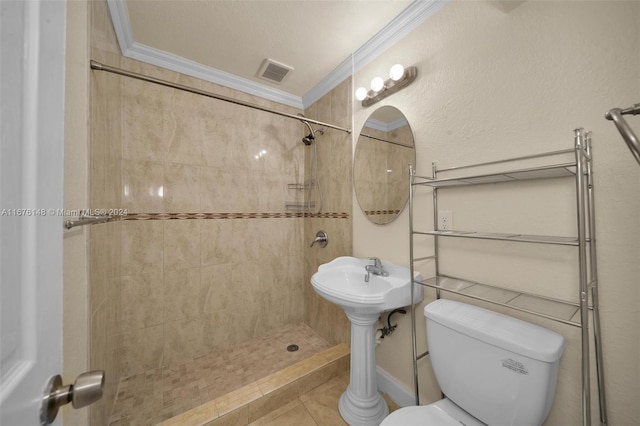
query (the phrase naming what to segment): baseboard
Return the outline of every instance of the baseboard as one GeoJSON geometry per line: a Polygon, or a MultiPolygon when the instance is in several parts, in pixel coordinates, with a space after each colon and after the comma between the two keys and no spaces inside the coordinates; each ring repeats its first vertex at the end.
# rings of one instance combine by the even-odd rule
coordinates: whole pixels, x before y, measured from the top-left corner
{"type": "Polygon", "coordinates": [[[378,390],[387,394],[395,402],[401,407],[411,406],[415,405],[415,394],[408,389],[396,379],[382,369],[378,367],[376,369],[378,390]]]}

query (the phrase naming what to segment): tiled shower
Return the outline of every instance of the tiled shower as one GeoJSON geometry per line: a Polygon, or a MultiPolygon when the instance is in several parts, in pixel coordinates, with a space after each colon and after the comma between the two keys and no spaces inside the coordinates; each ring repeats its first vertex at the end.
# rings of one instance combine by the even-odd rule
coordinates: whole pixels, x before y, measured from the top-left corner
{"type": "MultiPolygon", "coordinates": [[[[275,333],[287,327],[305,324],[330,344],[349,341],[348,322],[341,311],[314,295],[308,280],[318,265],[340,255],[351,254],[351,135],[329,130],[318,138],[318,157],[325,206],[319,215],[285,210],[287,201],[300,201],[304,194],[287,184],[304,183],[311,151],[300,142],[306,128],[295,120],[124,77],[91,71],[90,208],[126,209],[120,221],[93,226],[90,231],[90,256],[91,368],[107,370],[106,397],[91,409],[92,425],[108,424],[121,379],[198,358],[218,350],[275,333]],[[331,240],[326,249],[308,247],[313,235],[323,228],[331,240]]],[[[119,52],[105,3],[92,2],[91,58],[103,63],[294,114],[304,112],[199,80],[125,58],[119,52]]],[[[305,111],[305,116],[351,127],[350,81],[346,81],[305,111]]]]}

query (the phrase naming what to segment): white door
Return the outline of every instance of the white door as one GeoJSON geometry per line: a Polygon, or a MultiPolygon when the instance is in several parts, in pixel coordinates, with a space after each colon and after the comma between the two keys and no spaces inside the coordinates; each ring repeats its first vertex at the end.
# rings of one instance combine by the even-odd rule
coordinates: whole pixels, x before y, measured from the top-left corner
{"type": "Polygon", "coordinates": [[[51,376],[62,373],[62,248],[63,218],[57,215],[63,204],[64,41],[66,6],[63,0],[0,0],[0,138],[0,418],[1,426],[40,425],[40,408],[45,386],[51,376]]]}

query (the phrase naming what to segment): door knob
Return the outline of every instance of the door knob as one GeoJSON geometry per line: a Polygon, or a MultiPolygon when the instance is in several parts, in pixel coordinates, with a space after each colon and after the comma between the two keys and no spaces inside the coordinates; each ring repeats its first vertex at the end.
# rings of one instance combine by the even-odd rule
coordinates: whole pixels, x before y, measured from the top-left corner
{"type": "Polygon", "coordinates": [[[70,402],[74,408],[82,408],[100,399],[103,394],[105,379],[105,372],[101,370],[95,370],[80,374],[77,378],[73,385],[63,385],[62,379],[60,375],[53,376],[48,382],[43,399],[40,416],[42,425],[47,425],[52,423],[55,419],[60,407],[70,402]]]}

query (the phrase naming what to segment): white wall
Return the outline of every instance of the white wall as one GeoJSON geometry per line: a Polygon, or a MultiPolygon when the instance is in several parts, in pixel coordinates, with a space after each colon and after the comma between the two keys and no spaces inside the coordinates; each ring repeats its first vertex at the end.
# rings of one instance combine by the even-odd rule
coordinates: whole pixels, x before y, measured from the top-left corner
{"type": "MultiPolygon", "coordinates": [[[[611,122],[604,119],[604,112],[613,107],[625,107],[640,101],[640,2],[525,2],[507,13],[500,2],[452,2],[354,76],[354,87],[367,86],[372,77],[386,74],[393,63],[418,66],[419,77],[410,87],[367,109],[355,104],[354,129],[358,131],[374,109],[385,104],[396,106],[405,113],[416,137],[418,174],[430,175],[432,160],[441,168],[573,147],[573,129],[581,126],[593,131],[600,302],[610,424],[627,425],[640,423],[639,309],[640,256],[640,169],[611,122]]],[[[575,234],[575,205],[572,184],[553,179],[544,183],[507,184],[441,192],[440,209],[453,209],[455,229],[567,235],[575,234]]],[[[494,243],[444,242],[441,267],[459,276],[575,299],[577,291],[575,265],[577,256],[570,250],[494,243]]],[[[554,406],[546,425],[581,424],[579,329],[511,311],[508,313],[550,328],[564,335],[569,343],[563,357],[554,406]]],[[[408,212],[386,227],[371,224],[361,213],[354,198],[354,256],[374,256],[408,266],[408,212]]],[[[395,334],[385,339],[377,350],[378,366],[412,389],[410,323],[406,315],[395,334]]],[[[432,376],[427,360],[420,362],[422,398],[425,403],[440,397],[432,376]]],[[[431,195],[426,191],[416,199],[425,218],[418,218],[427,228],[431,222],[431,195]]],[[[597,419],[597,395],[592,385],[593,419],[597,419]]],[[[630,124],[640,133],[640,118],[629,117],[630,124]]],[[[427,264],[419,269],[426,275],[433,275],[433,268],[427,264]]],[[[425,348],[424,332],[419,333],[419,343],[425,348]]],[[[424,330],[423,317],[418,315],[418,324],[424,330]]],[[[427,291],[425,301],[433,299],[432,291],[427,291]]],[[[431,250],[425,239],[424,254],[431,250]]]]}

